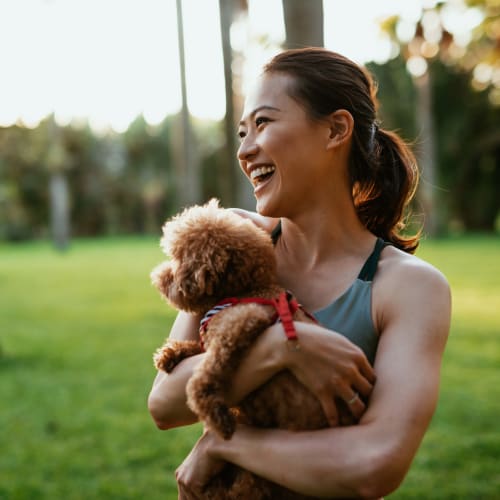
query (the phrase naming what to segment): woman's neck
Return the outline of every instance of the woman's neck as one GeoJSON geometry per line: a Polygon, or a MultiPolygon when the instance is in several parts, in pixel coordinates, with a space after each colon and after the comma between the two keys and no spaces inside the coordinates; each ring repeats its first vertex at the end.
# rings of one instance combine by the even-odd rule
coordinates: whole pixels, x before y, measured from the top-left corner
{"type": "Polygon", "coordinates": [[[354,221],[347,213],[341,217],[334,217],[323,212],[316,213],[312,211],[299,219],[282,219],[282,231],[276,245],[276,252],[278,264],[278,274],[281,285],[293,292],[301,303],[310,311],[319,310],[337,298],[353,283],[367,258],[373,250],[376,238],[364,227],[356,216],[354,221]]]}
{"type": "Polygon", "coordinates": [[[327,262],[342,260],[348,257],[365,256],[367,251],[373,247],[374,237],[363,225],[357,216],[353,206],[338,210],[328,210],[323,207],[313,208],[292,219],[282,218],[282,232],[277,244],[277,249],[280,258],[300,266],[304,269],[313,269],[327,262]]]}

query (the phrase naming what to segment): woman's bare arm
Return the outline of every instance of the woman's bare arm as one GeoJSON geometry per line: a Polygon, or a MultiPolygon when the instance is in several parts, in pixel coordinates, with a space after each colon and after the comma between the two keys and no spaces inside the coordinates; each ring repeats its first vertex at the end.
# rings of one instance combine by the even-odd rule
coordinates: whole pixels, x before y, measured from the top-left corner
{"type": "MultiPolygon", "coordinates": [[[[167,429],[197,422],[197,418],[186,405],[186,395],[185,391],[186,385],[195,368],[201,361],[203,354],[184,359],[169,375],[162,371],[158,371],[148,398],[148,409],[155,422],[160,429],[167,429]]],[[[199,317],[179,311],[170,333],[170,338],[180,340],[198,340],[199,317]]]]}
{"type": "MultiPolygon", "coordinates": [[[[299,352],[288,350],[288,342],[280,322],[265,330],[245,357],[234,379],[228,383],[228,400],[231,405],[236,404],[248,394],[282,370],[289,368],[319,399],[331,424],[337,425],[337,410],[333,400],[337,396],[348,402],[356,391],[367,398],[371,393],[375,379],[374,372],[361,350],[344,337],[319,326],[303,323],[295,323],[299,337],[307,333],[309,337],[308,341],[303,343],[299,352]]],[[[196,422],[196,417],[186,405],[186,384],[205,354],[201,354],[186,359],[177,365],[171,373],[158,372],[148,399],[149,410],[158,427],[163,430],[196,422]]],[[[180,312],[170,333],[172,338],[186,338],[197,323],[197,319],[180,312]]],[[[366,407],[360,398],[351,408],[355,417],[360,418],[366,407]]]]}
{"type": "MultiPolygon", "coordinates": [[[[244,359],[234,379],[228,382],[228,400],[230,404],[236,404],[248,394],[264,383],[281,370],[289,368],[297,375],[299,379],[317,395],[331,424],[337,425],[337,412],[333,399],[338,396],[346,401],[352,398],[355,390],[366,397],[370,395],[375,377],[374,372],[361,350],[344,337],[319,326],[303,323],[296,324],[299,337],[308,334],[308,339],[301,348],[300,354],[289,350],[287,346],[288,342],[280,322],[269,328],[262,334],[244,359]],[[313,370],[304,370],[304,366],[314,366],[313,370]]],[[[169,374],[158,372],[148,400],[148,404],[151,415],[160,429],[167,429],[196,422],[196,417],[187,406],[185,390],[187,382],[205,354],[201,354],[184,360],[169,374]]],[[[180,312],[172,329],[171,338],[187,338],[198,323],[196,319],[180,312]]],[[[351,408],[358,419],[366,408],[360,398],[351,408]]]]}
{"type": "Polygon", "coordinates": [[[376,364],[377,380],[366,412],[357,426],[331,428],[317,431],[296,433],[278,430],[266,430],[240,427],[228,442],[209,432],[204,435],[178,472],[178,480],[182,487],[196,488],[201,486],[204,480],[198,468],[208,461],[229,461],[298,492],[321,497],[351,497],[374,498],[391,493],[401,483],[416,453],[436,407],[438,397],[441,360],[449,330],[450,312],[450,299],[448,285],[442,276],[433,269],[408,266],[404,271],[393,273],[394,277],[384,282],[387,292],[380,295],[383,331],[378,350],[376,364]]]}

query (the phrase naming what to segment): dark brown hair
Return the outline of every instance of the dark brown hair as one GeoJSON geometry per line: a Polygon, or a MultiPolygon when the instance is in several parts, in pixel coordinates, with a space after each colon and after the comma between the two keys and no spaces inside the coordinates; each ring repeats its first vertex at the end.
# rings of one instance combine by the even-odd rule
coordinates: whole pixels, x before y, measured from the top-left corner
{"type": "Polygon", "coordinates": [[[396,133],[380,128],[376,116],[378,105],[375,83],[368,71],[342,55],[320,48],[290,49],[278,54],[264,67],[264,73],[279,72],[293,76],[294,81],[289,91],[291,96],[303,105],[312,119],[322,119],[340,108],[349,111],[354,118],[354,127],[349,169],[355,207],[360,220],[371,232],[407,252],[412,253],[417,249],[419,236],[402,235],[408,206],[415,193],[418,181],[418,169],[415,158],[409,147],[396,133]]]}

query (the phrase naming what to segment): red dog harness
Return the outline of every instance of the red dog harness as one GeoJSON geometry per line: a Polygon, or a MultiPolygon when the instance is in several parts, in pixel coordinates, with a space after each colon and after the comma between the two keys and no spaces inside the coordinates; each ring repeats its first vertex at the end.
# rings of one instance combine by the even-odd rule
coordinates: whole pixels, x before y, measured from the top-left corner
{"type": "Polygon", "coordinates": [[[283,291],[277,298],[270,299],[258,297],[249,297],[241,298],[233,297],[225,299],[220,302],[210,310],[206,314],[200,323],[200,328],[199,332],[202,345],[203,347],[203,336],[211,319],[219,312],[227,308],[237,304],[254,303],[273,306],[276,311],[272,322],[281,321],[286,335],[289,340],[297,341],[298,339],[295,327],[293,321],[293,316],[297,310],[301,309],[312,321],[317,322],[313,316],[303,309],[290,292],[283,291]]]}

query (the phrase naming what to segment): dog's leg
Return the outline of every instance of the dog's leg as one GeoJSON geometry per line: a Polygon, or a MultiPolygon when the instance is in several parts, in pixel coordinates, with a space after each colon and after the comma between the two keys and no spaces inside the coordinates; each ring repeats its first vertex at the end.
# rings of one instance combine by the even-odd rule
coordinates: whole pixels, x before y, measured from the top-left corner
{"type": "Polygon", "coordinates": [[[188,340],[184,341],[168,339],[163,346],[156,351],[153,357],[156,368],[170,373],[176,365],[186,358],[203,352],[200,342],[188,340]]]}
{"type": "Polygon", "coordinates": [[[272,314],[267,308],[254,304],[245,304],[231,307],[220,312],[211,320],[206,333],[208,347],[206,356],[189,381],[187,387],[188,404],[193,411],[212,428],[226,439],[230,438],[234,432],[236,423],[234,412],[229,407],[226,397],[226,387],[230,384],[237,369],[243,357],[255,340],[271,324],[272,314]]]}

